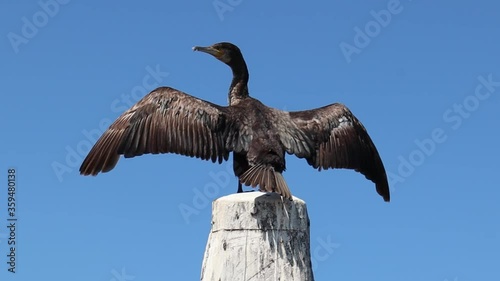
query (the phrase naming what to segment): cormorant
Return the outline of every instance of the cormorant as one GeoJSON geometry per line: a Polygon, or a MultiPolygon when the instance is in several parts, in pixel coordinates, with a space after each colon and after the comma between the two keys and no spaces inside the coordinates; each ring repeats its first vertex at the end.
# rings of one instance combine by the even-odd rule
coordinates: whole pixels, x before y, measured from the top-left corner
{"type": "Polygon", "coordinates": [[[196,98],[180,91],[169,87],[159,87],[148,94],[120,116],[103,134],[92,148],[80,167],[80,174],[85,175],[96,175],[100,172],[107,172],[114,168],[121,154],[128,158],[145,154],[174,153],[221,163],[233,152],[233,166],[235,175],[239,178],[238,192],[242,192],[242,184],[254,187],[259,186],[261,191],[276,192],[289,199],[293,198],[281,173],[285,170],[285,153],[293,154],[300,158],[305,158],[308,164],[316,169],[343,168],[356,170],[375,183],[377,191],[385,201],[390,201],[390,193],[385,169],[376,148],[364,127],[346,106],[336,103],[312,110],[288,112],[268,107],[250,96],[247,85],[249,75],[245,61],[239,48],[231,43],[223,42],[207,47],[193,47],[193,51],[200,51],[210,54],[230,67],[233,75],[228,94],[229,106],[222,106],[196,98]]]}

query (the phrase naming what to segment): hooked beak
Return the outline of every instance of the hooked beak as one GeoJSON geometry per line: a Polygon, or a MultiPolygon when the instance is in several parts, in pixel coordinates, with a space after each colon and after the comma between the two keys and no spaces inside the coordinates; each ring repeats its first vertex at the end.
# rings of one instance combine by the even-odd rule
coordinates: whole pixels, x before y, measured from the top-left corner
{"type": "Polygon", "coordinates": [[[195,51],[199,51],[210,54],[217,58],[221,58],[222,57],[224,53],[223,52],[216,49],[211,46],[207,47],[204,47],[196,46],[192,48],[194,52],[195,51]]]}

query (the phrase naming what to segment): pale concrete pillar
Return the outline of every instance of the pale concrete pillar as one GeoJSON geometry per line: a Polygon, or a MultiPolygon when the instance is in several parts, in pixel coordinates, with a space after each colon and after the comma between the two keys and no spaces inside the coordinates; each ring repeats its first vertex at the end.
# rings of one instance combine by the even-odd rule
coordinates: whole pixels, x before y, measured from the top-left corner
{"type": "Polygon", "coordinates": [[[209,236],[204,257],[201,274],[201,281],[248,281],[253,280],[310,281],[314,280],[311,264],[310,248],[309,220],[305,202],[295,196],[292,201],[282,198],[277,193],[247,192],[222,197],[214,201],[212,207],[212,227],[209,236]]]}

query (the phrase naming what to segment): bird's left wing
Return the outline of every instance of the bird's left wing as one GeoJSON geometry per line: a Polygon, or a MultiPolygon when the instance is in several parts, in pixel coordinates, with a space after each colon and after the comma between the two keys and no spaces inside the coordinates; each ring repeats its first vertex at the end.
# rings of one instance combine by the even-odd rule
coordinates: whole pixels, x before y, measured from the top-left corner
{"type": "Polygon", "coordinates": [[[128,158],[145,154],[172,153],[209,160],[221,162],[227,160],[233,145],[225,143],[228,138],[235,139],[232,135],[231,127],[226,123],[231,123],[229,111],[227,107],[220,106],[194,97],[172,88],[162,87],[151,92],[120,116],[103,134],[91,150],[80,167],[80,174],[85,175],[96,175],[100,172],[107,172],[114,168],[121,154],[128,158]]]}
{"type": "Polygon", "coordinates": [[[287,134],[281,134],[281,139],[288,153],[294,154],[301,158],[305,158],[310,165],[317,169],[340,168],[352,169],[362,174],[376,184],[376,190],[386,201],[390,201],[390,193],[386,174],[384,166],[377,150],[366,130],[360,122],[351,112],[348,108],[341,104],[336,103],[321,108],[303,111],[289,112],[289,118],[294,126],[287,125],[287,134]]]}

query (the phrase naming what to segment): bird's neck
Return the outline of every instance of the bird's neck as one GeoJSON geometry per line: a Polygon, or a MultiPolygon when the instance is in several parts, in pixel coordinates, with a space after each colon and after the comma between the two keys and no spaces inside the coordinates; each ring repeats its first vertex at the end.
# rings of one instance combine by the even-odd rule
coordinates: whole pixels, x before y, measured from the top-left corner
{"type": "Polygon", "coordinates": [[[249,97],[248,86],[247,86],[249,78],[248,70],[244,62],[236,67],[232,67],[233,75],[232,82],[230,86],[228,98],[230,105],[234,105],[240,101],[249,97]]]}

